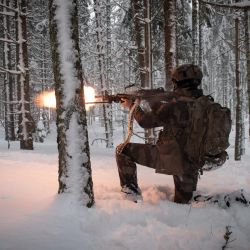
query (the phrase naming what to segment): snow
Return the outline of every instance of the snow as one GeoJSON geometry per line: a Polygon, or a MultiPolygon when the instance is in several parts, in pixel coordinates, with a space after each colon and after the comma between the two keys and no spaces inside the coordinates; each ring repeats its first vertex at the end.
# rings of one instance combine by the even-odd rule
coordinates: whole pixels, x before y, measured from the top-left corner
{"type": "MultiPolygon", "coordinates": [[[[96,205],[92,208],[87,208],[73,202],[69,194],[57,194],[58,184],[57,149],[55,127],[44,143],[34,143],[34,151],[19,150],[19,142],[11,142],[11,148],[7,150],[7,142],[2,139],[4,131],[0,127],[0,174],[1,178],[0,187],[0,250],[95,250],[114,250],[137,249],[146,250],[163,249],[177,250],[181,249],[190,250],[203,249],[201,250],[221,249],[225,242],[226,227],[230,226],[231,231],[229,249],[238,250],[250,250],[250,208],[236,202],[229,208],[222,208],[216,204],[200,202],[189,205],[176,204],[171,201],[173,194],[173,182],[171,176],[155,174],[152,169],[138,166],[138,178],[144,199],[143,203],[135,203],[121,199],[119,183],[114,154],[115,149],[106,149],[104,144],[95,144],[91,148],[91,159],[96,205]]],[[[229,193],[243,188],[246,194],[250,194],[250,149],[249,144],[241,162],[233,161],[233,147],[229,147],[230,160],[218,170],[205,173],[201,177],[198,186],[199,193],[206,195],[229,193]]],[[[89,126],[90,144],[103,130],[97,122],[89,126]]],[[[115,145],[122,141],[122,132],[117,125],[115,132],[115,145]]]]}
{"type": "MultiPolygon", "coordinates": [[[[76,197],[78,201],[83,201],[83,195],[81,191],[84,183],[84,187],[85,187],[89,177],[89,175],[85,168],[81,167],[83,163],[86,164],[89,160],[88,155],[82,151],[82,147],[79,145],[85,145],[86,141],[86,138],[83,132],[81,127],[77,121],[77,114],[73,113],[70,121],[69,128],[71,128],[66,131],[66,135],[68,139],[68,146],[67,150],[69,156],[68,161],[69,170],[66,177],[64,174],[61,178],[68,178],[67,182],[65,179],[64,183],[67,183],[68,189],[67,187],[68,192],[73,193],[79,197],[76,197]]],[[[83,204],[88,204],[88,197],[86,196],[84,200],[87,201],[83,204]]]]}
{"type": "Polygon", "coordinates": [[[42,120],[39,120],[37,124],[37,129],[40,130],[44,130],[44,128],[45,130],[44,125],[42,120]]]}
{"type": "Polygon", "coordinates": [[[71,37],[72,33],[71,20],[70,21],[71,14],[73,7],[71,1],[63,0],[56,0],[55,2],[57,6],[55,19],[57,20],[58,33],[59,49],[60,53],[61,75],[65,83],[63,86],[64,100],[63,99],[64,106],[67,106],[70,101],[74,98],[75,94],[75,89],[80,86],[79,80],[75,77],[76,75],[74,65],[75,67],[75,53],[71,53],[74,51],[74,46],[73,41],[71,37]]]}

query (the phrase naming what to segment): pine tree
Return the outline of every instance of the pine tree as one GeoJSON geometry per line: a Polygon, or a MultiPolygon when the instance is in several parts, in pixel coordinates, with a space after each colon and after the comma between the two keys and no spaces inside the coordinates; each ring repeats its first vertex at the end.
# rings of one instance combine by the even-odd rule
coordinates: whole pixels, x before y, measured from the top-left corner
{"type": "Polygon", "coordinates": [[[5,109],[5,140],[12,141],[16,140],[15,135],[15,127],[14,112],[14,108],[13,103],[14,99],[13,94],[14,96],[14,79],[13,74],[9,73],[12,68],[12,61],[11,57],[14,41],[13,42],[10,38],[11,24],[11,19],[13,19],[14,13],[9,11],[7,7],[10,7],[10,3],[8,0],[4,0],[3,2],[3,6],[7,6],[3,8],[5,12],[2,13],[8,13],[10,15],[5,15],[3,14],[3,24],[4,32],[3,30],[4,37],[3,54],[4,52],[3,61],[3,65],[5,70],[6,68],[6,71],[4,75],[4,97],[5,103],[4,101],[5,109]]]}
{"type": "Polygon", "coordinates": [[[92,179],[88,136],[84,96],[83,83],[83,73],[80,55],[79,42],[77,4],[77,0],[61,0],[59,1],[49,0],[50,20],[50,33],[53,67],[55,82],[55,87],[57,106],[57,136],[59,156],[59,193],[69,193],[75,196],[77,200],[87,207],[93,206],[94,202],[93,186],[92,179]]]}
{"type": "Polygon", "coordinates": [[[245,39],[244,38],[245,43],[246,59],[246,64],[247,76],[247,80],[248,98],[248,108],[249,126],[249,141],[250,139],[250,44],[249,39],[250,41],[249,28],[249,13],[248,15],[249,10],[245,9],[244,11],[244,15],[245,39]]]}
{"type": "MultiPolygon", "coordinates": [[[[34,94],[48,90],[54,87],[52,77],[52,70],[51,53],[50,48],[48,27],[49,21],[48,13],[49,13],[47,0],[36,1],[34,0],[29,0],[28,10],[30,14],[27,25],[28,27],[28,37],[29,45],[28,43],[30,66],[30,78],[32,94],[34,94]]],[[[34,119],[36,126],[36,135],[34,139],[37,141],[43,141],[45,135],[47,134],[43,133],[43,137],[37,135],[40,133],[37,131],[38,123],[43,123],[44,129],[46,133],[50,133],[50,123],[53,116],[53,110],[46,107],[37,107],[36,105],[32,105],[31,108],[34,119]]]]}
{"type": "Polygon", "coordinates": [[[198,44],[199,38],[199,11],[198,0],[192,0],[192,38],[193,54],[193,58],[192,62],[197,65],[198,65],[199,61],[199,42],[198,44]]]}
{"type": "MultiPolygon", "coordinates": [[[[94,1],[94,8],[96,20],[96,25],[97,47],[98,60],[99,74],[99,79],[101,90],[102,95],[105,95],[106,92],[109,91],[109,79],[107,78],[107,74],[111,74],[109,69],[107,72],[105,63],[107,62],[105,59],[105,44],[107,44],[109,50],[110,48],[110,37],[107,38],[107,43],[105,43],[104,34],[104,29],[102,13],[102,9],[104,8],[103,3],[103,1],[94,1]]],[[[109,104],[106,105],[104,104],[102,105],[103,111],[103,115],[105,131],[106,143],[106,147],[109,148],[113,147],[113,134],[112,111],[112,106],[109,104]]],[[[109,10],[109,4],[111,3],[106,3],[108,4],[106,10],[110,11],[109,10]]],[[[109,31],[110,27],[107,26],[109,31]]],[[[109,32],[108,31],[108,36],[110,36],[109,32]]],[[[110,63],[107,65],[110,66],[110,63]]],[[[109,19],[108,17],[108,21],[109,23],[109,19]]],[[[109,54],[108,57],[110,56],[109,54]]]]}
{"type": "Polygon", "coordinates": [[[237,17],[235,20],[235,65],[236,85],[236,126],[235,145],[235,160],[241,160],[242,150],[242,135],[243,137],[242,130],[242,100],[241,91],[240,80],[239,63],[240,59],[239,42],[239,20],[237,17]]]}
{"type": "Polygon", "coordinates": [[[170,89],[171,85],[171,80],[170,78],[172,69],[174,68],[176,61],[176,43],[175,38],[176,40],[175,25],[175,10],[176,4],[175,0],[166,1],[168,0],[165,1],[164,9],[165,17],[165,62],[166,82],[166,89],[170,89]]]}
{"type": "Polygon", "coordinates": [[[26,12],[27,8],[27,4],[26,0],[15,0],[16,14],[16,32],[17,48],[16,52],[17,56],[17,69],[19,70],[18,79],[18,89],[19,111],[20,115],[19,116],[19,131],[18,135],[20,140],[20,148],[23,149],[33,150],[33,144],[32,133],[34,130],[34,121],[31,115],[30,108],[30,94],[29,73],[28,54],[27,39],[26,12]]]}
{"type": "Polygon", "coordinates": [[[132,0],[133,14],[134,25],[134,29],[133,31],[135,34],[135,41],[137,48],[137,54],[136,52],[137,58],[137,63],[139,71],[140,86],[143,88],[147,87],[146,78],[146,72],[145,51],[145,38],[144,13],[145,9],[144,2],[143,0],[132,0]]]}

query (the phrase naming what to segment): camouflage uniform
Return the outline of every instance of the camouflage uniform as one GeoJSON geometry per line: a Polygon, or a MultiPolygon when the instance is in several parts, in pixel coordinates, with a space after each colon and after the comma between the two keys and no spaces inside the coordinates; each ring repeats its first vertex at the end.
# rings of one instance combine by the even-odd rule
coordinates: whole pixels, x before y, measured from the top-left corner
{"type": "MultiPolygon", "coordinates": [[[[163,127],[156,145],[135,143],[128,143],[124,148],[121,153],[116,152],[116,157],[121,186],[132,187],[138,188],[136,163],[155,169],[156,173],[160,173],[164,174],[173,175],[175,187],[175,192],[174,201],[178,203],[188,203],[192,197],[193,191],[196,191],[198,176],[199,163],[190,161],[183,151],[181,146],[185,143],[186,135],[183,134],[184,129],[188,122],[189,116],[188,118],[187,101],[177,101],[179,102],[159,103],[154,110],[145,113],[140,107],[134,112],[134,117],[141,127],[146,128],[163,127]]],[[[196,98],[202,95],[202,91],[196,88],[192,89],[184,87],[179,88],[178,85],[175,91],[177,93],[188,98],[196,98]]]]}

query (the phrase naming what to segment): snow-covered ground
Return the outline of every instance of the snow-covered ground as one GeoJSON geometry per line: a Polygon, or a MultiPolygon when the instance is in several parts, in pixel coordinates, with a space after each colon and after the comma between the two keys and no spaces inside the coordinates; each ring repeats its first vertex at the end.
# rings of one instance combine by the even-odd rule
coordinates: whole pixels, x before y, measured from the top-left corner
{"type": "MultiPolygon", "coordinates": [[[[173,194],[173,182],[171,176],[155,174],[153,170],[140,166],[138,168],[139,183],[143,193],[144,202],[136,204],[122,199],[120,195],[120,189],[114,154],[114,149],[106,149],[104,145],[95,143],[91,148],[91,157],[96,205],[91,210],[71,202],[70,195],[57,195],[57,172],[58,168],[57,155],[56,135],[54,131],[43,143],[35,143],[35,151],[20,151],[18,142],[11,143],[9,151],[1,130],[0,139],[0,250],[124,250],[176,250],[180,249],[191,250],[220,250],[226,243],[225,236],[227,227],[231,233],[229,237],[228,249],[241,250],[250,250],[250,209],[239,202],[234,202],[230,208],[207,202],[193,203],[189,205],[176,204],[171,201],[173,194]]],[[[199,193],[206,195],[229,193],[243,189],[246,196],[250,197],[250,148],[248,144],[246,154],[239,163],[233,160],[233,147],[229,148],[230,160],[218,170],[205,173],[201,177],[198,186],[199,193]]],[[[90,128],[90,143],[96,137],[100,128],[93,125],[90,128]]],[[[121,131],[116,129],[116,144],[122,141],[121,131]]]]}

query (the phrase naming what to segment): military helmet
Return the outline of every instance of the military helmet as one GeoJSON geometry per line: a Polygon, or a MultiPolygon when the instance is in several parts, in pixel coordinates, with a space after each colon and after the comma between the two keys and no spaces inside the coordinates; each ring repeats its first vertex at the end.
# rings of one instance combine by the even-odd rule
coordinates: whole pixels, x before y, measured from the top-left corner
{"type": "Polygon", "coordinates": [[[191,64],[184,64],[174,69],[172,73],[172,80],[177,83],[178,86],[186,85],[188,85],[183,83],[190,83],[190,85],[196,85],[196,86],[200,85],[203,75],[201,70],[198,66],[191,64]]]}

